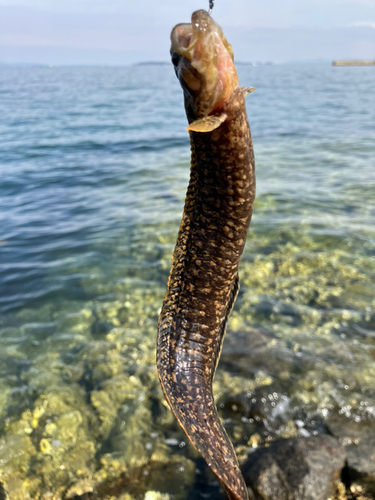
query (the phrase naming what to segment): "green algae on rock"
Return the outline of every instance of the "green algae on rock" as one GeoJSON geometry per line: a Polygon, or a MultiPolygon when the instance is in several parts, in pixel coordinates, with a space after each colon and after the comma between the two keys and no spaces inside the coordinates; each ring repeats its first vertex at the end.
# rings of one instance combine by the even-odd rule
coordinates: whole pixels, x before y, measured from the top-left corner
{"type": "MultiPolygon", "coordinates": [[[[72,304],[57,314],[48,308],[38,311],[23,311],[19,318],[20,325],[34,325],[8,330],[7,360],[0,356],[0,361],[5,371],[0,410],[5,417],[1,442],[2,463],[0,479],[14,498],[22,500],[53,492],[55,497],[92,491],[133,471],[152,467],[153,463],[171,463],[175,452],[162,441],[170,436],[173,425],[158,391],[158,382],[154,369],[154,333],[162,289],[144,291],[142,284],[130,294],[127,285],[116,301],[88,302],[80,309],[72,304]],[[47,335],[43,342],[32,347],[35,359],[27,362],[27,346],[17,339],[26,331],[29,341],[47,335]],[[94,321],[109,322],[114,327],[99,337],[91,335],[94,321]],[[38,317],[46,323],[39,331],[35,321],[38,317]],[[58,333],[48,337],[52,321],[58,333]],[[57,351],[51,352],[54,337],[57,351]],[[22,382],[22,386],[17,385],[17,374],[22,382]]],[[[374,360],[375,342],[371,334],[374,329],[374,259],[371,255],[358,258],[356,248],[320,250],[321,244],[306,227],[298,243],[271,244],[277,235],[255,235],[245,254],[242,270],[242,288],[229,325],[228,343],[224,347],[214,386],[215,396],[221,400],[246,391],[250,393],[260,387],[271,387],[276,377],[281,379],[292,401],[284,416],[284,422],[276,428],[249,422],[238,413],[238,419],[225,424],[242,457],[253,432],[258,433],[261,441],[297,435],[304,428],[290,409],[304,407],[307,413],[330,422],[330,415],[337,414],[343,427],[348,417],[360,427],[370,425],[375,401],[372,389],[375,384],[374,360]],[[252,245],[259,253],[254,259],[252,245]]],[[[187,480],[193,485],[194,474],[187,480]]]]}

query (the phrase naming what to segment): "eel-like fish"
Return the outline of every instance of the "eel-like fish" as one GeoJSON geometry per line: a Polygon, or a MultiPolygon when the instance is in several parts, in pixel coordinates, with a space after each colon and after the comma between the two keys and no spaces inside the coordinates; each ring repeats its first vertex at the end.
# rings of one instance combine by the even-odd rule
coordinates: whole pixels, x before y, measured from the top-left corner
{"type": "Polygon", "coordinates": [[[237,74],[233,61],[233,52],[221,29],[204,10],[193,12],[191,24],[178,24],[171,33],[171,54],[176,73],[184,92],[185,105],[191,142],[191,171],[182,220],[172,260],[172,265],[166,294],[159,319],[157,345],[157,367],[162,388],[168,404],[191,442],[221,481],[231,500],[247,500],[248,494],[233,447],[219,419],[212,395],[212,382],[220,354],[228,317],[239,290],[238,268],[251,218],[255,192],[254,157],[244,98],[253,88],[239,88],[237,74]]]}

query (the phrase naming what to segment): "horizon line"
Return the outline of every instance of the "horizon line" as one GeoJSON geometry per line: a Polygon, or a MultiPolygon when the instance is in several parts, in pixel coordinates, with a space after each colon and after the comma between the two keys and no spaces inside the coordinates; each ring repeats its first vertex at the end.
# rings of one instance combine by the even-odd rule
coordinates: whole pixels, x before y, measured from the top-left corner
{"type": "MultiPolygon", "coordinates": [[[[28,66],[32,67],[77,66],[84,66],[123,67],[148,66],[167,66],[171,65],[171,61],[157,60],[143,60],[132,63],[57,63],[24,62],[20,61],[14,62],[4,62],[0,60],[0,66],[28,66]]],[[[309,59],[293,59],[281,62],[277,62],[270,60],[240,61],[235,61],[235,64],[240,66],[244,65],[256,67],[256,66],[279,65],[298,63],[299,64],[303,63],[330,64],[332,63],[334,59],[311,58],[309,59]]]]}

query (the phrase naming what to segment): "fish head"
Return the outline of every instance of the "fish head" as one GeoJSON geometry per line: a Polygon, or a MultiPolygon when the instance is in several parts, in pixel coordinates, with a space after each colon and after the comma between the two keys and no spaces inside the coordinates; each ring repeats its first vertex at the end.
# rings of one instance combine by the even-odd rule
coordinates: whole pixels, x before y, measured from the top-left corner
{"type": "Polygon", "coordinates": [[[220,109],[225,103],[238,85],[238,76],[234,65],[232,47],[226,39],[221,28],[204,9],[192,13],[191,24],[178,24],[171,32],[171,55],[176,74],[184,91],[186,104],[194,113],[194,119],[202,118],[220,109]]]}

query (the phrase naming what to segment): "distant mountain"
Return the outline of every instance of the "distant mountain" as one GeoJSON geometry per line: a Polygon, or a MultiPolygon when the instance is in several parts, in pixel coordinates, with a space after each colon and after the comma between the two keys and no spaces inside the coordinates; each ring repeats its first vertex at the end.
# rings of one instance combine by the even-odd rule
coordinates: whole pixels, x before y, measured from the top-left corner
{"type": "Polygon", "coordinates": [[[43,67],[47,66],[46,64],[34,63],[23,62],[19,63],[5,62],[0,61],[0,66],[3,67],[15,67],[13,66],[22,67],[43,67]]]}
{"type": "Polygon", "coordinates": [[[172,64],[170,62],[162,61],[147,61],[143,62],[139,62],[133,65],[136,66],[149,66],[147,65],[162,66],[168,65],[172,64]]]}
{"type": "Polygon", "coordinates": [[[236,61],[235,59],[235,64],[236,66],[243,65],[254,66],[273,65],[274,63],[270,61],[262,62],[264,61],[236,61]]]}

